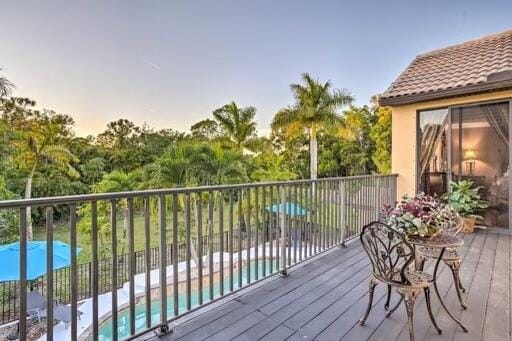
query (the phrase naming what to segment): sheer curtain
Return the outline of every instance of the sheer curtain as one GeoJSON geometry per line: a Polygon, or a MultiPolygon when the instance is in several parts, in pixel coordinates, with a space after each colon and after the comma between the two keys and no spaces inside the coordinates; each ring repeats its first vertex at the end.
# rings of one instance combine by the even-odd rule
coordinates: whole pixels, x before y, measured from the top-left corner
{"type": "Polygon", "coordinates": [[[509,146],[509,121],[508,106],[505,104],[492,104],[490,105],[482,105],[482,111],[490,126],[493,128],[500,139],[508,148],[509,146]]]}
{"type": "Polygon", "coordinates": [[[443,132],[447,123],[447,117],[446,115],[441,124],[434,124],[432,123],[424,126],[421,136],[421,142],[420,164],[420,174],[424,174],[436,151],[439,146],[443,132]]]}

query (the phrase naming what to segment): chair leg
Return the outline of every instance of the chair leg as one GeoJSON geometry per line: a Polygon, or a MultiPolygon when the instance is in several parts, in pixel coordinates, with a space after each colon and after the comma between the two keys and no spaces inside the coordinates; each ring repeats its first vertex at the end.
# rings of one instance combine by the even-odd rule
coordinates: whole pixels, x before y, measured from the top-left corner
{"type": "Polygon", "coordinates": [[[401,294],[399,301],[397,303],[392,309],[387,312],[386,317],[386,318],[390,318],[392,314],[396,311],[401,304],[404,299],[404,298],[401,294]]]}
{"type": "Polygon", "coordinates": [[[391,285],[387,285],[387,297],[386,302],[384,307],[386,311],[387,309],[388,311],[390,302],[391,296],[391,294],[392,290],[391,285]]]}
{"type": "Polygon", "coordinates": [[[438,326],[432,311],[431,304],[430,288],[426,287],[428,288],[424,288],[425,297],[427,309],[429,316],[434,327],[437,330],[438,334],[442,334],[442,330],[438,326]]]}
{"type": "Polygon", "coordinates": [[[462,288],[459,271],[460,267],[460,262],[451,262],[448,264],[452,272],[454,283],[454,285],[458,298],[460,304],[462,309],[466,310],[467,308],[463,297],[462,296],[462,291],[461,286],[462,288]]]}
{"type": "Polygon", "coordinates": [[[408,326],[410,337],[410,341],[414,341],[415,340],[414,335],[414,317],[413,317],[415,301],[416,298],[414,294],[406,293],[404,299],[408,320],[408,326]]]}
{"type": "Polygon", "coordinates": [[[369,283],[369,300],[367,308],[365,314],[361,320],[360,321],[360,325],[363,326],[364,326],[369,315],[372,307],[374,292],[375,286],[376,288],[377,283],[373,277],[371,277],[369,283]]]}

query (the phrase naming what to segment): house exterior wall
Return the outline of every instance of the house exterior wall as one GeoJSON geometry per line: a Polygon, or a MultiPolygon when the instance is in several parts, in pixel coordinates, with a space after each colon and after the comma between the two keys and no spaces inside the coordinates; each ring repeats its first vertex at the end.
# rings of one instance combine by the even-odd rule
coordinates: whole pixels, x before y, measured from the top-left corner
{"type": "Polygon", "coordinates": [[[398,174],[398,185],[397,194],[399,198],[404,194],[414,195],[416,191],[416,185],[417,131],[417,112],[420,110],[431,109],[475,103],[489,101],[512,98],[512,90],[468,96],[411,104],[392,107],[392,172],[398,174]]]}

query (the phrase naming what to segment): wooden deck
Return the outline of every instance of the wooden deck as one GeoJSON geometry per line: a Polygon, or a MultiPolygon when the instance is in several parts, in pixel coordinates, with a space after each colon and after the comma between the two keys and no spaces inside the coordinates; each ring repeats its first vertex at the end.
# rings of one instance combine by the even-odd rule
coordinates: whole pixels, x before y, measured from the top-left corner
{"type": "MultiPolygon", "coordinates": [[[[173,324],[173,334],[162,339],[169,340],[358,340],[409,340],[405,309],[398,309],[390,319],[385,318],[384,302],[385,286],[377,286],[372,312],[366,326],[362,327],[357,323],[367,303],[367,280],[370,269],[367,257],[359,243],[355,241],[346,248],[333,250],[291,270],[288,278],[272,277],[231,297],[223,302],[208,306],[189,316],[185,317],[173,324]]],[[[465,243],[463,250],[464,261],[461,271],[461,278],[467,290],[468,310],[464,311],[460,309],[453,287],[450,270],[443,266],[440,270],[440,291],[449,307],[468,327],[469,333],[462,332],[441,309],[433,295],[433,310],[443,333],[439,335],[432,329],[422,296],[417,304],[415,314],[415,340],[511,340],[511,302],[510,298],[511,272],[511,239],[509,235],[481,231],[464,237],[465,243]]],[[[431,264],[425,270],[433,269],[431,264]]]]}

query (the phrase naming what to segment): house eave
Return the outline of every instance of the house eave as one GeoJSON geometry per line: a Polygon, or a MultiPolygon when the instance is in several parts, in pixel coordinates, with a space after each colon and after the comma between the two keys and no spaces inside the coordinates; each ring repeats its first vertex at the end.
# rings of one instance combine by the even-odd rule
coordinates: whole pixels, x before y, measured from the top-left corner
{"type": "Polygon", "coordinates": [[[379,105],[384,106],[399,106],[404,105],[444,99],[458,97],[473,95],[491,92],[502,91],[512,89],[512,79],[504,80],[474,84],[466,86],[428,92],[392,97],[381,97],[379,100],[379,105]]]}

